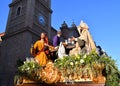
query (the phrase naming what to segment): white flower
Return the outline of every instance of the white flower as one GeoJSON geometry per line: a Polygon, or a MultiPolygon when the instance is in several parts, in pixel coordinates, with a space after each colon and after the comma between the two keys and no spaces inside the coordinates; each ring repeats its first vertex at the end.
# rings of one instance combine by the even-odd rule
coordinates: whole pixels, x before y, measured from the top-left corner
{"type": "Polygon", "coordinates": [[[24,65],[26,63],[24,60],[24,65]]]}
{"type": "Polygon", "coordinates": [[[30,70],[29,66],[27,69],[28,70],[30,70]]]}
{"type": "Polygon", "coordinates": [[[73,66],[73,62],[70,62],[70,65],[73,66]]]}
{"type": "Polygon", "coordinates": [[[75,63],[76,64],[78,64],[77,60],[75,63]]]}
{"type": "Polygon", "coordinates": [[[26,61],[26,62],[30,62],[30,60],[27,56],[26,61]]]}
{"type": "Polygon", "coordinates": [[[30,58],[31,61],[34,61],[34,58],[30,58]]]}
{"type": "Polygon", "coordinates": [[[35,65],[31,66],[34,68],[35,68],[35,65]]]}
{"type": "Polygon", "coordinates": [[[82,59],[81,58],[80,63],[84,63],[84,60],[82,59]]]}

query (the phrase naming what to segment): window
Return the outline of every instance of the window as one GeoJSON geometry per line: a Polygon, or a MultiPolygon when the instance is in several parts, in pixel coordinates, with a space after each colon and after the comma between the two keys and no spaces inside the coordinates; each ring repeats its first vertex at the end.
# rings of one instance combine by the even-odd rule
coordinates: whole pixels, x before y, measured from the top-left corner
{"type": "Polygon", "coordinates": [[[21,13],[21,7],[18,7],[17,10],[16,16],[19,16],[21,13]]]}

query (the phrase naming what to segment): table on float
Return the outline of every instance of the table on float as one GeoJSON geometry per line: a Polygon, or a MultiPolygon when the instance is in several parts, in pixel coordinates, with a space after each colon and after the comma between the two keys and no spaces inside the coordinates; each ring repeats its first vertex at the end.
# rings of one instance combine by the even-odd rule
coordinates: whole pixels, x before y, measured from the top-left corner
{"type": "MultiPolygon", "coordinates": [[[[75,44],[70,44],[68,45],[64,45],[67,56],[68,55],[71,49],[72,50],[74,47],[75,49],[75,44]]],[[[51,55],[51,59],[54,63],[54,60],[58,58],[57,53],[57,49],[53,50],[50,51],[51,55]]]]}

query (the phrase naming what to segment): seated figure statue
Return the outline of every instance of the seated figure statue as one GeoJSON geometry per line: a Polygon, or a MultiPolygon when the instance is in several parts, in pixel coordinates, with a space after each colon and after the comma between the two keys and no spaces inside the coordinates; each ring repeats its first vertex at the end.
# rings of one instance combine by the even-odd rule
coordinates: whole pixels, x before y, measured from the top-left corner
{"type": "Polygon", "coordinates": [[[48,59],[44,49],[46,47],[44,46],[48,44],[46,44],[46,40],[45,37],[46,39],[46,34],[45,33],[41,33],[40,38],[40,39],[36,41],[31,49],[31,53],[35,58],[36,63],[37,62],[42,66],[46,65],[48,61],[48,59]]]}

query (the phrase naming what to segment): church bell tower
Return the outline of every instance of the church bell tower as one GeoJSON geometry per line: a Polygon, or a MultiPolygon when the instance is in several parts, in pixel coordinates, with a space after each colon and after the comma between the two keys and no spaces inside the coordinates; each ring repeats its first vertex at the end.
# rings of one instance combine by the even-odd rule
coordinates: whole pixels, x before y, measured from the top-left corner
{"type": "Polygon", "coordinates": [[[30,50],[31,44],[33,44],[37,39],[38,41],[41,32],[43,32],[47,33],[49,38],[51,38],[51,34],[50,36],[51,30],[51,12],[52,14],[51,5],[51,0],[12,0],[12,3],[8,5],[10,9],[8,19],[6,28],[5,35],[2,39],[3,39],[0,50],[1,50],[0,61],[0,86],[13,86],[13,78],[17,68],[16,64],[17,60],[25,60],[26,57],[31,57],[30,50]]]}

